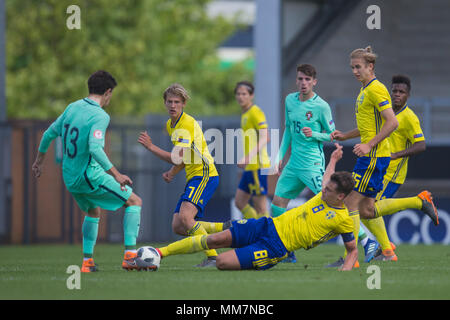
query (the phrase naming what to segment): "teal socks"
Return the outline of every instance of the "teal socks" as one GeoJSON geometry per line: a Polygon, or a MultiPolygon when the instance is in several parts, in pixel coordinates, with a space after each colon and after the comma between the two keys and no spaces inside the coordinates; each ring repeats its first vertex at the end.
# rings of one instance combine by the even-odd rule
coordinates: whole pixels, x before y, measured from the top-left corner
{"type": "Polygon", "coordinates": [[[138,236],[140,224],[140,220],[141,206],[130,206],[125,209],[124,219],[123,217],[124,242],[125,250],[131,250],[136,249],[136,240],[138,236]]]}
{"type": "Polygon", "coordinates": [[[359,243],[364,247],[368,240],[369,239],[361,223],[359,231],[358,238],[359,243]]]}
{"type": "Polygon", "coordinates": [[[86,258],[91,258],[93,254],[95,244],[97,239],[99,222],[100,218],[94,218],[87,216],[86,215],[82,226],[83,244],[83,256],[86,258]]]}
{"type": "Polygon", "coordinates": [[[273,204],[271,204],[272,216],[273,218],[274,216],[274,218],[279,216],[283,214],[286,210],[286,208],[282,208],[277,206],[273,204]]]}

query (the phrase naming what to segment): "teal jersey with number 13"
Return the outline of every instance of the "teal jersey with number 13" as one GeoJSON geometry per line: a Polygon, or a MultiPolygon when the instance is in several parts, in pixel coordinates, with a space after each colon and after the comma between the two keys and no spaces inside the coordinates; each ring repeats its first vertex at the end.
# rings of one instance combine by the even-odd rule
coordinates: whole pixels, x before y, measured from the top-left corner
{"type": "Polygon", "coordinates": [[[62,139],[63,157],[62,169],[64,182],[67,188],[70,192],[87,192],[89,187],[86,183],[86,179],[91,179],[97,175],[114,167],[103,150],[105,142],[105,134],[110,121],[110,117],[101,107],[98,103],[88,98],[84,98],[68,105],[64,112],[51,125],[44,134],[39,147],[39,151],[45,153],[53,139],[60,135],[62,139]]]}

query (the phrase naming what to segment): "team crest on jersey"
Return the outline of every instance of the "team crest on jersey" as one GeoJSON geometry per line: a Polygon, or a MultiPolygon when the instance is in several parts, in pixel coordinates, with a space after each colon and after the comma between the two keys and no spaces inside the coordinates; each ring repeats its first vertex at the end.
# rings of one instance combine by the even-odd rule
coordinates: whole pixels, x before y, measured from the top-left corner
{"type": "Polygon", "coordinates": [[[237,223],[242,224],[246,224],[247,222],[247,220],[245,219],[240,219],[242,220],[238,220],[237,223]]]}
{"type": "Polygon", "coordinates": [[[328,211],[326,214],[326,219],[329,220],[335,217],[336,215],[337,214],[333,211],[328,211]]]}
{"type": "Polygon", "coordinates": [[[96,139],[102,139],[103,137],[103,132],[100,130],[95,130],[93,134],[96,139]]]}
{"type": "Polygon", "coordinates": [[[305,116],[306,116],[306,118],[308,121],[313,117],[313,113],[310,111],[308,111],[305,116]]]}
{"type": "Polygon", "coordinates": [[[364,93],[362,93],[359,98],[358,100],[357,98],[357,105],[356,107],[360,106],[363,102],[364,101],[364,97],[365,97],[364,93]]]}

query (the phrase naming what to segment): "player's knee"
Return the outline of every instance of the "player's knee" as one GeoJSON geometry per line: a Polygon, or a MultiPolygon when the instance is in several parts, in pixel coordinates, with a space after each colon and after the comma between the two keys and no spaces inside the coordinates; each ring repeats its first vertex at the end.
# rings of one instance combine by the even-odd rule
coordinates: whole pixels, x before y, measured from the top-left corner
{"type": "Polygon", "coordinates": [[[130,206],[142,206],[142,199],[138,196],[136,194],[132,193],[132,194],[126,203],[130,206]]]}
{"type": "Polygon", "coordinates": [[[359,209],[360,218],[365,219],[370,219],[374,218],[374,206],[364,206],[359,209]]]}

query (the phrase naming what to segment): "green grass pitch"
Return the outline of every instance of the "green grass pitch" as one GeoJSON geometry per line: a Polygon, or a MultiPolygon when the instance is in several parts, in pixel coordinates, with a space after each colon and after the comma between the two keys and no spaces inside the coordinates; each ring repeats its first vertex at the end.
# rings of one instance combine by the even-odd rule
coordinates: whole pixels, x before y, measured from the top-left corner
{"type": "Polygon", "coordinates": [[[296,252],[298,263],[281,263],[268,271],[220,271],[214,268],[202,269],[193,267],[205,257],[202,253],[175,256],[164,258],[158,272],[128,272],[121,269],[123,253],[122,245],[98,244],[95,250],[95,260],[101,272],[81,275],[81,289],[67,289],[67,280],[71,275],[66,272],[69,265],[81,265],[81,245],[51,245],[5,246],[0,247],[0,299],[62,299],[66,300],[79,299],[99,299],[202,300],[242,300],[356,299],[450,299],[450,247],[442,245],[398,245],[396,252],[399,258],[399,262],[378,262],[369,264],[363,263],[363,250],[359,248],[361,267],[350,272],[339,272],[335,269],[327,269],[323,267],[343,254],[343,246],[325,244],[308,251],[300,250],[296,252]],[[367,282],[374,273],[367,273],[370,265],[380,266],[380,289],[368,289],[367,282]]]}

